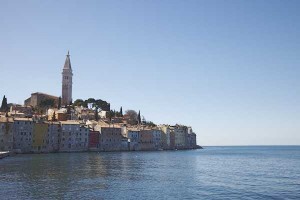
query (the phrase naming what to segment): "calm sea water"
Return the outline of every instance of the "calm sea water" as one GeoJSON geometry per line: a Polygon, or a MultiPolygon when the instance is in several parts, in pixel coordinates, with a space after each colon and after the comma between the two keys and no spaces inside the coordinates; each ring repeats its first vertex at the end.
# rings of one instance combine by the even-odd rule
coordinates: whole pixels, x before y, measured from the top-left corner
{"type": "Polygon", "coordinates": [[[176,151],[142,152],[96,153],[71,153],[30,155],[20,155],[0,160],[0,199],[300,199],[300,146],[273,146],[271,147],[208,147],[202,150],[176,151]]]}

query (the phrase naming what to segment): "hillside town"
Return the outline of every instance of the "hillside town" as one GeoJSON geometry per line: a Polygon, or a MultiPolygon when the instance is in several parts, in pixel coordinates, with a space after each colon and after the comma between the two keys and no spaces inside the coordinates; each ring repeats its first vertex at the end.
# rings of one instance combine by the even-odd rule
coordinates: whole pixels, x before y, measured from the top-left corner
{"type": "Polygon", "coordinates": [[[20,105],[12,103],[8,103],[6,95],[3,97],[0,109],[0,151],[7,151],[17,153],[39,153],[62,152],[101,151],[135,151],[158,150],[170,150],[193,149],[200,148],[196,142],[196,136],[191,127],[178,124],[172,125],[165,124],[157,125],[150,121],[146,121],[139,111],[127,110],[123,113],[123,109],[121,106],[119,111],[111,110],[109,103],[100,99],[89,98],[88,100],[78,99],[73,102],[72,97],[72,85],[73,71],[71,65],[70,56],[68,51],[63,69],[62,76],[62,92],[61,97],[39,92],[32,93],[30,97],[24,100],[24,105],[20,105]]]}

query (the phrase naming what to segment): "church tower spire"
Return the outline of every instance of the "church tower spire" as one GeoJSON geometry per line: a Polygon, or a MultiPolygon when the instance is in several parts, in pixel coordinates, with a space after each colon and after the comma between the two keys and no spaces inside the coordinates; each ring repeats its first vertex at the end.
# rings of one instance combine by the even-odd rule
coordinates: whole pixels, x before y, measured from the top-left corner
{"type": "Polygon", "coordinates": [[[69,105],[72,101],[72,78],[73,76],[71,64],[69,50],[68,53],[66,56],[65,64],[64,65],[62,75],[62,105],[69,105]]]}

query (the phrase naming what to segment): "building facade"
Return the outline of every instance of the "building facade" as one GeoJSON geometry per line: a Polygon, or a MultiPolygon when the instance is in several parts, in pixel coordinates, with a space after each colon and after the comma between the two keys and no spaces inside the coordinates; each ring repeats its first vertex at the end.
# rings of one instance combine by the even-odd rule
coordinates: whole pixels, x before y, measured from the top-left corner
{"type": "Polygon", "coordinates": [[[187,145],[187,127],[179,125],[175,125],[177,126],[174,126],[175,143],[175,148],[178,149],[185,149],[187,145]]]}
{"type": "Polygon", "coordinates": [[[13,122],[12,118],[2,117],[0,117],[0,151],[11,151],[13,148],[13,122]]]}
{"type": "Polygon", "coordinates": [[[45,136],[47,135],[48,131],[48,124],[44,123],[34,123],[33,126],[32,147],[32,151],[37,152],[41,152],[45,151],[46,147],[45,142],[45,136]]]}
{"type": "Polygon", "coordinates": [[[91,149],[89,150],[98,149],[100,145],[99,146],[100,132],[98,131],[94,131],[90,130],[89,133],[89,149],[91,149]]]}
{"type": "Polygon", "coordinates": [[[100,136],[100,150],[105,151],[115,151],[128,150],[127,141],[127,139],[123,137],[121,128],[119,127],[101,127],[100,136]]]}
{"type": "Polygon", "coordinates": [[[18,151],[24,153],[28,153],[32,151],[32,143],[33,127],[33,123],[32,119],[26,118],[16,118],[14,119],[13,128],[13,148],[18,151]]]}
{"type": "Polygon", "coordinates": [[[151,129],[145,129],[140,131],[140,142],[141,150],[152,150],[154,149],[153,138],[153,134],[151,129]]]}
{"type": "Polygon", "coordinates": [[[127,132],[126,137],[128,138],[129,146],[129,150],[133,151],[137,151],[141,149],[140,144],[140,131],[137,129],[131,129],[127,130],[127,132]]]}
{"type": "Polygon", "coordinates": [[[89,129],[81,124],[77,121],[73,121],[72,120],[68,121],[65,121],[61,122],[61,132],[59,140],[60,140],[59,147],[59,151],[67,152],[76,151],[87,151],[89,142],[88,140],[89,138],[89,129]]]}
{"type": "Polygon", "coordinates": [[[158,129],[152,129],[153,140],[153,144],[154,150],[157,150],[162,149],[162,144],[161,139],[162,135],[162,131],[157,128],[158,129]]]}

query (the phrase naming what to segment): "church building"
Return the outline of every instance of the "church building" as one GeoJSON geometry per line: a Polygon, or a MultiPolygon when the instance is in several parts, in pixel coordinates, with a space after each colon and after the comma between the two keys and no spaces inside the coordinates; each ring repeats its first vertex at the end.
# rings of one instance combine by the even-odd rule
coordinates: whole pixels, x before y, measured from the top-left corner
{"type": "MultiPolygon", "coordinates": [[[[73,76],[69,53],[68,51],[63,69],[62,76],[62,93],[61,106],[66,106],[71,104],[72,100],[72,78],[73,76]]],[[[29,106],[36,107],[46,103],[53,102],[53,105],[50,105],[56,107],[60,104],[60,100],[59,97],[39,92],[35,92],[37,93],[32,93],[30,97],[24,101],[24,106],[29,106]]]]}

